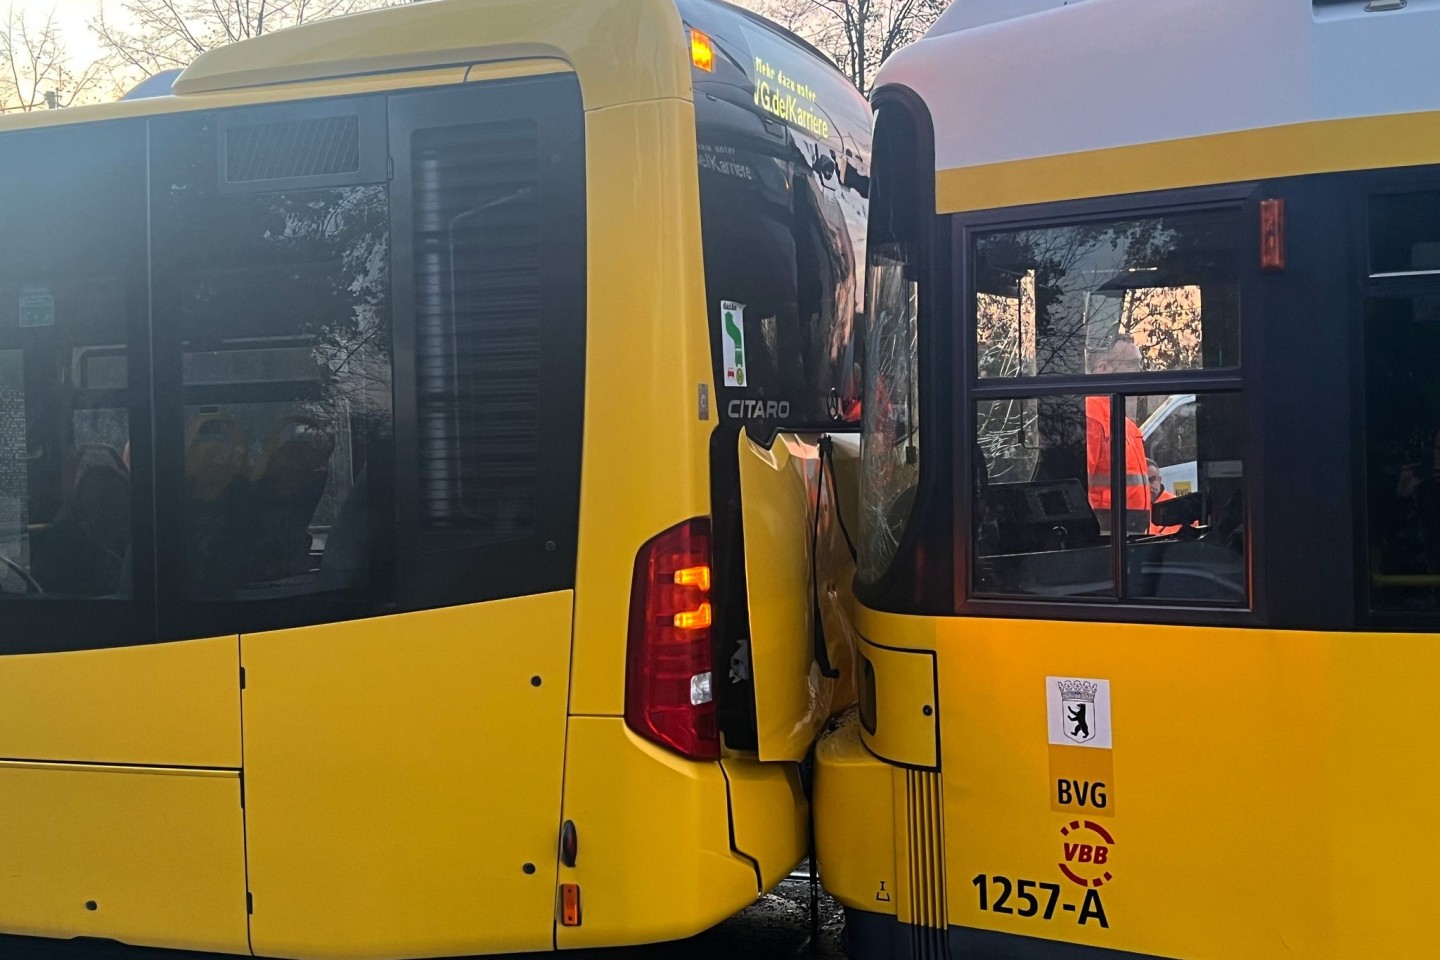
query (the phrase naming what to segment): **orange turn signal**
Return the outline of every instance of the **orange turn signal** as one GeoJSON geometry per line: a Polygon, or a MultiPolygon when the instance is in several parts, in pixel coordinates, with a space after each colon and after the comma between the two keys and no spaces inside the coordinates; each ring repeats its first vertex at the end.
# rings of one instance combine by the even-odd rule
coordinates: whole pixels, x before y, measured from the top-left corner
{"type": "Polygon", "coordinates": [[[706,602],[700,605],[698,609],[675,614],[673,620],[675,627],[685,630],[691,630],[707,628],[712,624],[712,609],[710,603],[706,602]]]}
{"type": "Polygon", "coordinates": [[[580,888],[578,884],[570,883],[561,883],[560,888],[560,918],[562,926],[579,926],[581,922],[580,888]]]}
{"type": "Polygon", "coordinates": [[[696,68],[708,72],[714,72],[714,52],[711,39],[705,34],[692,28],[690,34],[692,63],[696,68]]]}
{"type": "Polygon", "coordinates": [[[676,571],[674,575],[674,581],[677,585],[694,586],[702,592],[709,592],[711,584],[711,571],[708,565],[683,568],[676,571]]]}

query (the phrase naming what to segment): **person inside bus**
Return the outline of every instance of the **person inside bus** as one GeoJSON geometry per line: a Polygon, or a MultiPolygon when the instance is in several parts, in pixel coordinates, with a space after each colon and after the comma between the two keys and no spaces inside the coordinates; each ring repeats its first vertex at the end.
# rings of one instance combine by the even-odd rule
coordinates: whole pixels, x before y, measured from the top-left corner
{"type": "MultiPolygon", "coordinates": [[[[1109,532],[1111,509],[1111,403],[1109,396],[1087,396],[1086,401],[1087,477],[1089,502],[1099,521],[1102,533],[1109,532]]],[[[1131,534],[1143,534],[1149,532],[1151,500],[1146,454],[1142,434],[1127,409],[1124,441],[1126,529],[1131,534]]],[[[1087,372],[1095,374],[1134,373],[1144,370],[1143,359],[1137,345],[1128,336],[1118,335],[1086,352],[1087,372]]]]}
{"type": "MultiPolygon", "coordinates": [[[[1418,463],[1404,465],[1400,469],[1395,492],[1397,499],[1406,502],[1412,512],[1414,530],[1418,531],[1419,552],[1423,554],[1425,573],[1440,573],[1440,431],[1436,431],[1432,447],[1432,463],[1428,471],[1418,463]]],[[[1402,527],[1404,522],[1392,525],[1402,527]]]]}
{"type": "MultiPolygon", "coordinates": [[[[1174,498],[1174,494],[1166,489],[1162,475],[1156,461],[1147,459],[1147,472],[1152,505],[1174,498]]],[[[1181,526],[1177,525],[1163,527],[1155,524],[1152,519],[1149,532],[1153,535],[1172,535],[1179,532],[1181,526]]]]}
{"type": "Polygon", "coordinates": [[[74,479],[59,510],[35,542],[31,572],[46,593],[60,596],[97,597],[128,594],[127,558],[130,546],[130,479],[126,457],[111,447],[97,444],[81,448],[76,455],[74,479]]]}

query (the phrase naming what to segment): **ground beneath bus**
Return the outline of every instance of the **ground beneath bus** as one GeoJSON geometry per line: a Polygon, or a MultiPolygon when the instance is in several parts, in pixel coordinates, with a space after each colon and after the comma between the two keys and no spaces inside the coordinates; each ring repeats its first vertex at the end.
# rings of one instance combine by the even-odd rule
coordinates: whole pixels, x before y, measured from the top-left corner
{"type": "MultiPolygon", "coordinates": [[[[843,960],[844,955],[839,943],[844,920],[840,907],[830,898],[820,893],[814,923],[811,916],[811,896],[808,882],[793,878],[760,899],[740,914],[702,934],[683,941],[632,948],[566,952],[565,960],[813,960],[843,960]]],[[[59,942],[0,936],[0,957],[4,960],[217,960],[218,955],[156,950],[75,941],[59,942]]],[[[514,960],[533,960],[535,954],[514,955],[514,960]]]]}

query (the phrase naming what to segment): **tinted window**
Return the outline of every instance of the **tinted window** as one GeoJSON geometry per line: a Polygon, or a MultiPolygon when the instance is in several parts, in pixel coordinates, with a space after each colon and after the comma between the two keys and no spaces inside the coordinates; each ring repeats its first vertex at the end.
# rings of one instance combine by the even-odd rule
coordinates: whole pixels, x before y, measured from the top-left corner
{"type": "MultiPolygon", "coordinates": [[[[180,448],[161,473],[162,488],[175,491],[187,593],[193,600],[264,600],[372,586],[391,526],[385,490],[392,468],[388,194],[383,184],[241,193],[223,191],[217,165],[216,116],[194,115],[157,122],[154,207],[155,311],[166,368],[179,373],[178,393],[168,393],[168,430],[161,443],[180,448]]],[[[285,142],[247,142],[247,149],[283,159],[285,142]]],[[[256,129],[284,131],[280,122],[256,129]]]]}
{"type": "Polygon", "coordinates": [[[1228,213],[1192,213],[1150,218],[1000,232],[981,236],[975,244],[977,351],[977,376],[988,379],[1089,373],[1118,339],[1134,342],[1148,371],[1233,367],[1239,364],[1238,228],[1236,215],[1228,213]]]}
{"type": "Polygon", "coordinates": [[[411,322],[397,326],[397,484],[402,540],[396,566],[401,602],[406,607],[462,603],[566,588],[574,584],[584,400],[586,294],[583,112],[575,78],[562,76],[395,97],[390,112],[391,155],[398,159],[393,191],[397,310],[411,322]]]}
{"type": "Polygon", "coordinates": [[[1440,353],[1440,291],[1425,294],[1371,297],[1365,306],[1366,348],[1366,470],[1368,478],[1368,557],[1367,583],[1370,608],[1390,612],[1432,612],[1440,610],[1440,370],[1434,360],[1440,353]]]}
{"type": "Polygon", "coordinates": [[[863,344],[855,324],[864,300],[865,229],[869,187],[870,115],[862,97],[831,65],[774,30],[718,6],[693,2],[683,7],[718,48],[713,71],[695,70],[697,135],[708,311],[722,419],[780,424],[832,425],[858,422],[863,344]]]}
{"type": "Polygon", "coordinates": [[[972,313],[977,365],[974,448],[980,462],[975,491],[975,589],[980,595],[1065,598],[1156,599],[1243,604],[1246,594],[1246,529],[1239,393],[1160,393],[1147,385],[1154,373],[1232,366],[1238,358],[1237,214],[1218,212],[981,234],[973,243],[978,283],[972,313]],[[1049,375],[1069,382],[1053,394],[1036,388],[1035,378],[1049,375]]]}
{"type": "Polygon", "coordinates": [[[1369,269],[1371,276],[1380,277],[1413,274],[1440,273],[1440,190],[1371,197],[1369,216],[1369,269]]]}
{"type": "Polygon", "coordinates": [[[132,595],[134,579],[132,532],[136,502],[131,486],[131,417],[144,411],[144,391],[133,389],[127,361],[130,339],[142,318],[145,256],[143,222],[143,127],[113,124],[80,130],[41,131],[0,138],[0,163],[8,173],[0,185],[0,206],[5,224],[5,253],[0,258],[0,598],[115,598],[132,595]]]}

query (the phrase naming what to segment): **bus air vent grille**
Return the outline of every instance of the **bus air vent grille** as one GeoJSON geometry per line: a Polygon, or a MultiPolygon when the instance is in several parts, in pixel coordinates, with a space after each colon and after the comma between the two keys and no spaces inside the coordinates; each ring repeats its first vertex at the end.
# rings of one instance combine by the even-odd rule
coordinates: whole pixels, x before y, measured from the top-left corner
{"type": "Polygon", "coordinates": [[[942,784],[940,772],[911,770],[907,774],[908,882],[911,919],[913,960],[949,960],[947,938],[948,920],[944,841],[942,784]]]}
{"type": "Polygon", "coordinates": [[[462,529],[495,542],[525,537],[534,529],[540,446],[543,245],[540,212],[540,152],[537,126],[531,121],[505,121],[420,131],[413,139],[416,286],[416,366],[420,495],[423,523],[431,529],[462,529]]]}
{"type": "Polygon", "coordinates": [[[232,184],[306,177],[330,176],[360,171],[361,160],[359,116],[341,115],[260,123],[229,125],[225,131],[225,180],[232,184]]]}

